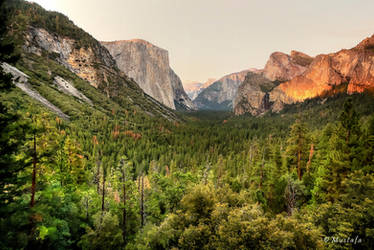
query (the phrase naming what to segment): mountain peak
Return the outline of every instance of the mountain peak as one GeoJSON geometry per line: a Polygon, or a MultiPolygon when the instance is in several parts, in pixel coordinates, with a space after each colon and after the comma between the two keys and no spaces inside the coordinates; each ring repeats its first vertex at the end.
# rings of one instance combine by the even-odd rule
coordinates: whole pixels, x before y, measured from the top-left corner
{"type": "Polygon", "coordinates": [[[374,34],[370,37],[368,37],[359,43],[355,48],[358,49],[370,50],[374,51],[374,34]]]}
{"type": "Polygon", "coordinates": [[[300,52],[293,51],[293,56],[291,56],[282,52],[275,52],[270,55],[269,59],[266,64],[264,69],[264,73],[265,77],[272,81],[286,81],[291,79],[296,76],[301,74],[306,70],[305,63],[300,63],[306,55],[300,52]]]}
{"type": "Polygon", "coordinates": [[[296,51],[297,50],[292,50],[290,55],[294,62],[301,66],[305,67],[309,66],[312,62],[314,58],[302,52],[296,51]]]}

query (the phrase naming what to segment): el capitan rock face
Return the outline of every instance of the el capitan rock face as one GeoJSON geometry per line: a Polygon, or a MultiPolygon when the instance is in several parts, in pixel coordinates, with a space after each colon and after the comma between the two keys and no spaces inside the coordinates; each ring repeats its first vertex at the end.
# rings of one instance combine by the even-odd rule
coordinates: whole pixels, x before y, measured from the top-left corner
{"type": "Polygon", "coordinates": [[[139,39],[135,39],[133,40],[126,40],[110,42],[100,42],[106,47],[117,63],[120,70],[136,81],[143,90],[146,93],[165,105],[172,109],[176,109],[175,102],[189,109],[193,109],[193,104],[185,92],[179,78],[169,66],[169,60],[168,51],[158,47],[146,41],[139,39]]]}
{"type": "Polygon", "coordinates": [[[173,97],[175,108],[178,110],[192,110],[194,109],[194,105],[189,97],[184,90],[182,83],[182,82],[177,74],[171,69],[170,69],[169,73],[173,91],[173,97]]]}

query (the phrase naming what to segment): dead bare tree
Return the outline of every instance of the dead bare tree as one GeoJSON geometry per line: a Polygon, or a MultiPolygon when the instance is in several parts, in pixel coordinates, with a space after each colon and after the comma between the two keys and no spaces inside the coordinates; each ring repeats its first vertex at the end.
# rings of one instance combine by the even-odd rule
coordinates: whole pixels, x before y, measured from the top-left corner
{"type": "Polygon", "coordinates": [[[296,206],[297,192],[297,188],[294,182],[290,177],[288,180],[288,182],[285,191],[285,197],[287,205],[287,211],[289,216],[291,216],[296,206]]]}

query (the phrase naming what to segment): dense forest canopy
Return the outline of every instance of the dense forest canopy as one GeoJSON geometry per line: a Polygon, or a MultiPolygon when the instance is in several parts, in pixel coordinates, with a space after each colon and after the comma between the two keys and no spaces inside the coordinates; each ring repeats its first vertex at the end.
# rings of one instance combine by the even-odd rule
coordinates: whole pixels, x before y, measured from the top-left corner
{"type": "MultiPolygon", "coordinates": [[[[374,97],[367,93],[316,98],[297,104],[287,106],[282,112],[276,114],[268,113],[259,117],[235,116],[230,112],[200,112],[178,113],[175,120],[148,116],[138,108],[111,98],[91,86],[55,61],[50,53],[41,57],[21,51],[22,38],[9,39],[9,30],[1,25],[0,61],[7,62],[26,72],[30,77],[29,84],[69,115],[69,120],[61,119],[14,86],[11,75],[0,70],[0,212],[0,249],[331,249],[374,249],[374,97]],[[73,97],[60,94],[50,83],[53,77],[48,71],[70,80],[93,101],[94,105],[85,104],[73,97]]],[[[36,5],[15,1],[19,9],[26,8],[17,15],[10,15],[19,24],[29,23],[23,21],[34,16],[31,25],[41,25],[51,31],[75,37],[81,41],[80,46],[96,46],[89,35],[79,30],[61,14],[52,12],[47,15],[36,5]]],[[[1,18],[9,17],[2,8],[1,18]]]]}

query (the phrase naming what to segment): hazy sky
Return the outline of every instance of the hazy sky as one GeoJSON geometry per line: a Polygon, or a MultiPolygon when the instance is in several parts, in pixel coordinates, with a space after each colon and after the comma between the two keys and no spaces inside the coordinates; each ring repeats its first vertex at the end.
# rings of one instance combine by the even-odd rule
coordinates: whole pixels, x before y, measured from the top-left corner
{"type": "Polygon", "coordinates": [[[351,48],[366,37],[374,34],[374,0],[315,0],[309,1],[303,0],[34,0],[47,9],[59,11],[66,15],[78,25],[99,40],[125,40],[135,38],[141,38],[169,51],[171,66],[183,81],[193,80],[204,81],[211,77],[218,78],[226,74],[254,67],[263,68],[270,54],[275,51],[289,52],[293,49],[301,51],[311,55],[336,51],[342,48],[351,48]]]}

